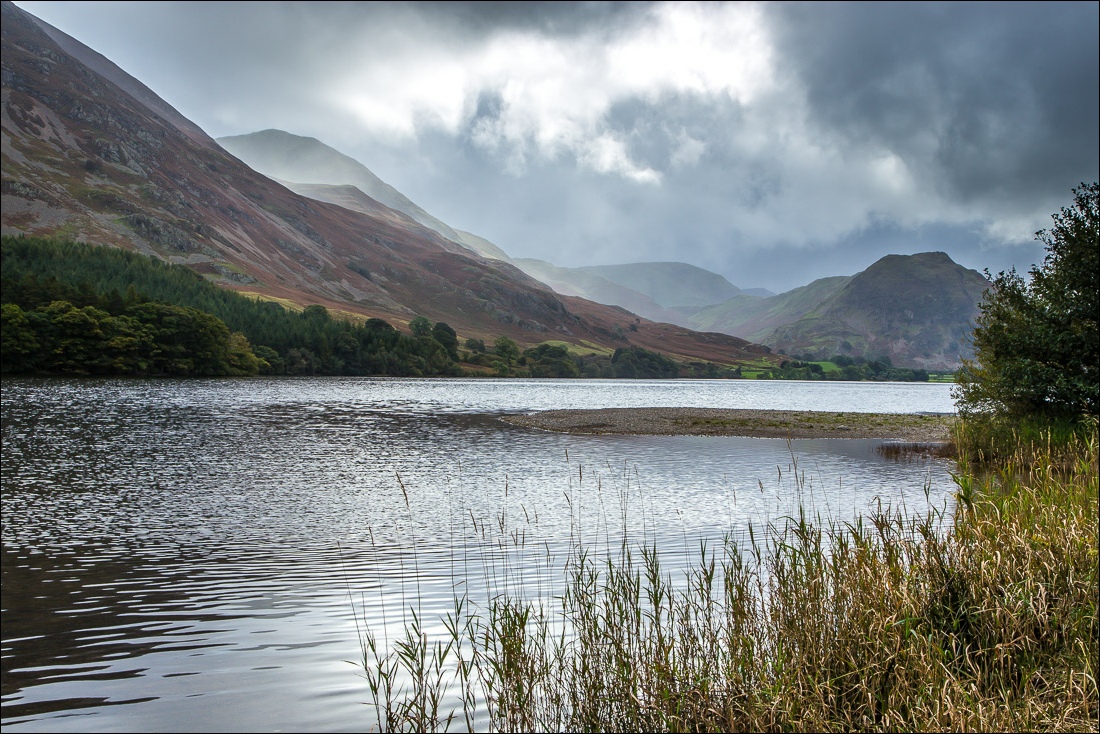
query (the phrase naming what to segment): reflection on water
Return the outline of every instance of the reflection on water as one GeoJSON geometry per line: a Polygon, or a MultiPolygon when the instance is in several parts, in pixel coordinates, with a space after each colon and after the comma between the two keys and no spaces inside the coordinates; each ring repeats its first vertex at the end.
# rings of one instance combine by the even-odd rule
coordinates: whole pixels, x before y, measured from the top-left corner
{"type": "Polygon", "coordinates": [[[359,730],[371,725],[368,693],[354,663],[359,657],[356,614],[392,638],[414,602],[428,618],[449,608],[457,591],[478,599],[502,590],[540,594],[558,582],[549,571],[574,542],[610,545],[621,531],[658,542],[666,569],[697,553],[699,538],[717,539],[791,514],[799,502],[820,515],[848,519],[879,502],[922,509],[928,500],[942,505],[953,490],[944,460],[887,461],[877,454],[875,441],[799,441],[706,437],[571,436],[515,427],[496,419],[498,413],[561,407],[616,407],[666,405],[919,412],[950,412],[949,386],[803,383],[312,379],[308,380],[84,381],[4,380],[2,536],[3,722],[14,731],[359,730]]]}

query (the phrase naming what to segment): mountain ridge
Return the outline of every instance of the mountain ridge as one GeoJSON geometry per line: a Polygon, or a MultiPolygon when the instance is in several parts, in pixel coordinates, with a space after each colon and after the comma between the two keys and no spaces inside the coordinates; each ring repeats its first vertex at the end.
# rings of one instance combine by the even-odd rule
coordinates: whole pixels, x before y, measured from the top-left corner
{"type": "Polygon", "coordinates": [[[424,210],[395,188],[381,179],[362,163],[311,137],[299,136],[274,128],[247,134],[221,137],[216,142],[256,171],[273,178],[299,184],[330,185],[351,185],[385,206],[405,214],[420,224],[434,230],[447,239],[458,242],[462,238],[457,231],[424,210]]]}
{"type": "Polygon", "coordinates": [[[608,265],[582,266],[575,270],[595,274],[645,295],[663,308],[704,306],[723,301],[742,293],[741,289],[728,281],[724,276],[687,263],[670,261],[631,263],[608,265]]]}
{"type": "Polygon", "coordinates": [[[218,138],[217,142],[252,168],[309,197],[370,213],[378,209],[370,200],[399,211],[450,240],[487,258],[510,263],[560,294],[579,297],[608,305],[619,306],[650,320],[687,326],[680,312],[667,307],[674,301],[701,304],[709,299],[698,294],[707,293],[720,300],[741,291],[722,276],[686,263],[663,262],[569,268],[530,258],[512,258],[498,246],[482,237],[451,227],[429,213],[371,171],[365,164],[312,137],[300,136],[281,130],[270,129],[253,133],[218,138]],[[366,199],[346,190],[346,186],[356,186],[366,199]]]}

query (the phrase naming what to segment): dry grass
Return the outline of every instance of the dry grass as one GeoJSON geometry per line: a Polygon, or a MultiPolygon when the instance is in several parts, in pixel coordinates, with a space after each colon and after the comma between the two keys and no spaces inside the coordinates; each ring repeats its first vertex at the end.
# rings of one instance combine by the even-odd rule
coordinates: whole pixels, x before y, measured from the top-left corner
{"type": "Polygon", "coordinates": [[[566,587],[558,599],[499,595],[480,611],[460,597],[445,622],[449,638],[430,644],[415,615],[404,639],[384,651],[366,634],[363,661],[385,730],[604,731],[765,731],[1096,730],[1098,711],[1098,537],[1097,434],[1095,426],[1057,446],[1027,443],[979,468],[966,452],[959,458],[957,508],[915,517],[884,508],[852,523],[814,523],[801,515],[717,547],[700,546],[697,561],[684,583],[674,583],[652,545],[621,542],[607,558],[596,561],[579,542],[566,562],[566,587]]]}

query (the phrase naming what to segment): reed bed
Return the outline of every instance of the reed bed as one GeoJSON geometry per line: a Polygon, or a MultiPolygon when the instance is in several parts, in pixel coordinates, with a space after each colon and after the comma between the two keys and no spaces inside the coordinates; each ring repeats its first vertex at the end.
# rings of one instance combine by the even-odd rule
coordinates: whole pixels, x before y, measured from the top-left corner
{"type": "MultiPolygon", "coordinates": [[[[382,645],[364,625],[362,666],[374,699],[379,728],[390,731],[767,731],[1096,730],[1098,713],[1098,490],[1096,422],[1058,441],[1024,441],[989,462],[966,450],[978,436],[958,437],[957,506],[919,514],[882,507],[849,523],[807,518],[805,511],[714,544],[699,541],[696,560],[681,579],[664,569],[656,545],[621,534],[596,554],[590,545],[575,543],[563,562],[561,587],[542,581],[531,595],[517,578],[476,604],[463,592],[442,621],[445,633],[431,639],[414,609],[401,639],[382,645]]],[[[500,524],[497,548],[522,549],[524,542],[500,524]]]]}

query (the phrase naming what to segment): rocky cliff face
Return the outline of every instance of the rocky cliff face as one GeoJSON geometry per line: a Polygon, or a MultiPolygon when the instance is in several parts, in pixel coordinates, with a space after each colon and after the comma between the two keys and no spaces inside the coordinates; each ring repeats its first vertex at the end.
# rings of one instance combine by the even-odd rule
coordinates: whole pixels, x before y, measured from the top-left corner
{"type": "MultiPolygon", "coordinates": [[[[62,237],[132,249],[186,265],[229,288],[299,303],[320,303],[335,311],[385,318],[399,325],[418,314],[449,323],[464,336],[484,337],[504,334],[528,344],[552,338],[622,346],[617,336],[635,319],[631,313],[577,299],[560,298],[504,263],[486,259],[413,220],[380,207],[373,215],[301,196],[246,166],[141,84],[106,59],[6,1],[2,5],[2,231],[62,237]]],[[[759,356],[760,349],[732,337],[696,334],[665,325],[644,322],[629,338],[633,344],[683,356],[725,362],[759,356]]]]}

